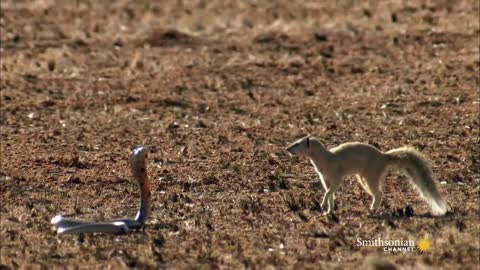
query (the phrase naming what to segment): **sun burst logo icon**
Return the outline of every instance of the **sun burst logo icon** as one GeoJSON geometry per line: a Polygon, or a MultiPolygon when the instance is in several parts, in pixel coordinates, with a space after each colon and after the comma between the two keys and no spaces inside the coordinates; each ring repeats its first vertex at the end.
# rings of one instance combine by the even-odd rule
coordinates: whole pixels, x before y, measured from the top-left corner
{"type": "Polygon", "coordinates": [[[429,250],[431,246],[431,243],[426,239],[420,239],[422,240],[418,241],[417,246],[418,250],[422,252],[425,252],[429,250]]]}

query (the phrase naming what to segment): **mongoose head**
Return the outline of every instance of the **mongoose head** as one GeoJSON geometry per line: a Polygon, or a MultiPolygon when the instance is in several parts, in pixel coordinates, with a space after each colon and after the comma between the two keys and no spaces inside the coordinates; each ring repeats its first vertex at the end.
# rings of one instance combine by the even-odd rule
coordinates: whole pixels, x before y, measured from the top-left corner
{"type": "Polygon", "coordinates": [[[290,155],[303,156],[308,156],[310,145],[310,136],[306,136],[306,137],[300,139],[296,141],[289,146],[288,146],[286,150],[288,151],[290,155]]]}
{"type": "Polygon", "coordinates": [[[319,147],[323,148],[323,144],[315,138],[310,136],[307,136],[301,139],[300,139],[288,146],[286,150],[292,155],[306,157],[310,157],[315,150],[319,147]]]}

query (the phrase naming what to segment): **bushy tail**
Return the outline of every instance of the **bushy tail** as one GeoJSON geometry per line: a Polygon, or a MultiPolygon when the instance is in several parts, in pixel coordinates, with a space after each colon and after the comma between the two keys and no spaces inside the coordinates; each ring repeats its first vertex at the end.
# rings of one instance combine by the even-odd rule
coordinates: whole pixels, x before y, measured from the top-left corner
{"type": "Polygon", "coordinates": [[[423,199],[432,207],[432,211],[434,215],[444,215],[447,211],[447,203],[440,194],[432,178],[432,171],[425,157],[418,151],[411,147],[403,147],[391,150],[385,153],[389,159],[389,164],[396,166],[400,170],[404,172],[408,177],[413,185],[419,192],[423,199]]]}

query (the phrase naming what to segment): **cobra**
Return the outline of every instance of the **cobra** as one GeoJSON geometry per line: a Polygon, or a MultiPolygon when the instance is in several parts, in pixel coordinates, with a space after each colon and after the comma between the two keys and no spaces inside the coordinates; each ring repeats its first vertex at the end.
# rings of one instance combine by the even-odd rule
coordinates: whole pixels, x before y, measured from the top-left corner
{"type": "Polygon", "coordinates": [[[139,147],[132,151],[129,158],[129,162],[132,174],[140,189],[140,207],[135,218],[136,219],[119,219],[107,222],[94,223],[94,222],[79,221],[71,219],[65,218],[60,215],[55,216],[51,221],[59,235],[72,234],[74,235],[88,233],[111,233],[113,234],[126,233],[132,230],[143,228],[149,217],[151,209],[151,189],[146,167],[145,160],[149,151],[147,147],[139,147]]]}

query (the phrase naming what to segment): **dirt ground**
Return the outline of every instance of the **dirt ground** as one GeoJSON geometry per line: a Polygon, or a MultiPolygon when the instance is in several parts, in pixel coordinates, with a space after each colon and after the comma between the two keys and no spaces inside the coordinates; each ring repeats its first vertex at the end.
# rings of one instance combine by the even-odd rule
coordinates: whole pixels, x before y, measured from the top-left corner
{"type": "Polygon", "coordinates": [[[1,213],[1,269],[97,268],[262,269],[366,269],[372,256],[379,256],[403,269],[478,269],[480,255],[479,222],[480,187],[479,114],[480,31],[478,1],[356,1],[352,0],[298,1],[123,1],[24,1],[2,0],[0,17],[1,83],[1,213]],[[435,218],[404,176],[390,171],[384,183],[384,199],[379,213],[369,213],[370,198],[353,179],[347,180],[336,196],[336,218],[323,215],[319,205],[324,192],[309,160],[287,156],[284,146],[307,134],[315,135],[330,148],[347,141],[369,142],[384,151],[408,144],[418,148],[431,160],[436,181],[451,210],[446,216],[435,218]],[[128,153],[137,145],[149,145],[152,152],[148,159],[148,170],[153,186],[153,214],[144,232],[121,235],[56,236],[49,219],[58,214],[88,220],[104,220],[135,215],[138,205],[138,191],[128,168],[128,153]],[[381,247],[357,247],[357,239],[428,240],[432,247],[425,252],[384,252],[381,247]]]}

